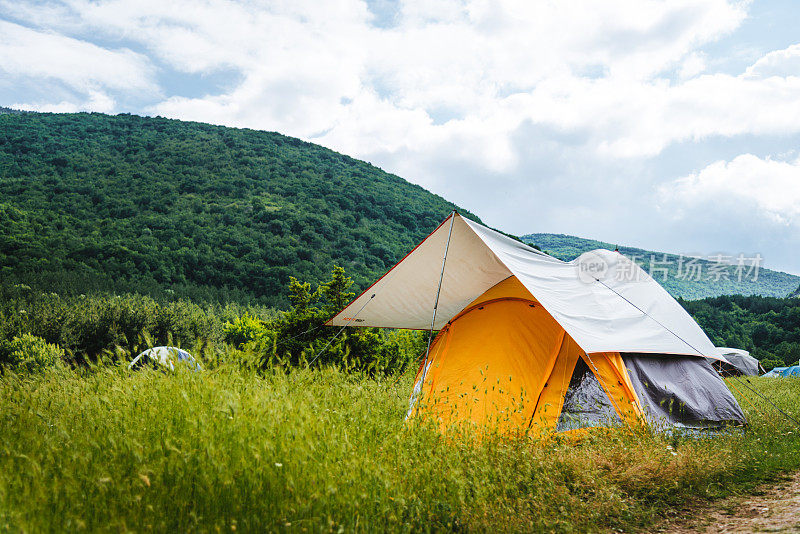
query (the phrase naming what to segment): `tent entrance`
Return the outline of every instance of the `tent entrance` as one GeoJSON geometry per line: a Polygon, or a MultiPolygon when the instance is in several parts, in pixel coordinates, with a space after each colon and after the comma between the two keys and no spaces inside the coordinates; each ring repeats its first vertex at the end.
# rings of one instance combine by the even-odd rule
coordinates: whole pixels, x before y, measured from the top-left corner
{"type": "Polygon", "coordinates": [[[566,431],[581,428],[601,426],[617,426],[622,425],[622,420],[608,397],[599,381],[582,357],[576,364],[571,377],[568,389],[565,394],[562,409],[558,421],[556,431],[566,431]]]}

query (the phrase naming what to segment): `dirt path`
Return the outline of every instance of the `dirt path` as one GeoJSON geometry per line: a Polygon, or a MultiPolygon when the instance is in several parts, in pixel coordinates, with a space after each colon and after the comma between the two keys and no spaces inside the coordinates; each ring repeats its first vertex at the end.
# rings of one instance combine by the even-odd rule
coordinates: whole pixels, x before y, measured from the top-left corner
{"type": "Polygon", "coordinates": [[[781,533],[800,533],[800,471],[782,481],[761,487],[759,493],[755,496],[731,498],[716,502],[709,506],[686,511],[685,517],[679,517],[668,519],[652,532],[671,534],[683,534],[699,532],[709,534],[718,534],[760,532],[781,533]]]}

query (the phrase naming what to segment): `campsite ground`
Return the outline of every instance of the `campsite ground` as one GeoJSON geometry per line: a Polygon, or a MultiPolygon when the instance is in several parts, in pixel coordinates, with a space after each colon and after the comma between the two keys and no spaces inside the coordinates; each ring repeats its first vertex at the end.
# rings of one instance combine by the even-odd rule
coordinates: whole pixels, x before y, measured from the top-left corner
{"type": "Polygon", "coordinates": [[[687,534],[701,532],[708,534],[763,532],[795,533],[800,531],[800,471],[790,475],[782,476],[779,481],[761,485],[752,495],[730,497],[717,502],[698,501],[683,509],[677,510],[651,532],[655,534],[687,534]]]}
{"type": "MultiPolygon", "coordinates": [[[[479,531],[552,532],[643,531],[686,504],[713,501],[714,510],[732,495],[746,495],[779,475],[800,470],[800,436],[793,425],[775,415],[757,398],[739,397],[752,425],[748,431],[708,438],[687,438],[620,429],[593,432],[578,440],[562,437],[539,440],[453,434],[445,436],[427,426],[402,424],[412,378],[380,378],[328,369],[272,369],[262,373],[224,366],[201,373],[130,372],[123,367],[55,371],[28,377],[5,374],[0,384],[0,531],[310,531],[479,531]]],[[[748,385],[769,396],[793,417],[799,417],[800,380],[755,379],[748,385]]],[[[740,383],[730,383],[735,395],[748,391],[740,383]]]]}

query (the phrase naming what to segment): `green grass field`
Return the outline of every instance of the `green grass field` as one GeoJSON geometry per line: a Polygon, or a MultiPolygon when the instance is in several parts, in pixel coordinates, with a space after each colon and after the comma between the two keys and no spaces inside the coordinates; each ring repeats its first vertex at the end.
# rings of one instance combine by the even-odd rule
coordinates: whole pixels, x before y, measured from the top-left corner
{"type": "MultiPolygon", "coordinates": [[[[408,428],[403,422],[411,378],[377,380],[331,370],[278,370],[262,375],[227,366],[201,373],[130,372],[121,367],[77,371],[57,370],[26,379],[6,373],[0,380],[0,530],[32,532],[95,531],[453,531],[634,531],[652,524],[666,511],[698,498],[714,498],[744,491],[782,471],[800,468],[800,433],[761,402],[741,401],[752,423],[748,432],[709,439],[666,437],[621,429],[596,433],[579,442],[559,437],[545,441],[442,435],[419,424],[408,428]]],[[[750,379],[753,385],[797,418],[800,380],[750,379]]],[[[733,391],[750,392],[734,381],[733,391]]]]}

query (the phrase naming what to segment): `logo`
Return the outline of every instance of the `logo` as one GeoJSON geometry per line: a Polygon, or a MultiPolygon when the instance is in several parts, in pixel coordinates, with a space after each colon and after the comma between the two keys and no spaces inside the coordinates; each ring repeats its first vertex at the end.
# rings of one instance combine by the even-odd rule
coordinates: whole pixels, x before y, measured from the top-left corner
{"type": "Polygon", "coordinates": [[[579,256],[576,266],[579,279],[585,283],[592,283],[596,281],[605,279],[610,273],[609,265],[603,257],[594,252],[589,252],[579,256]]]}

